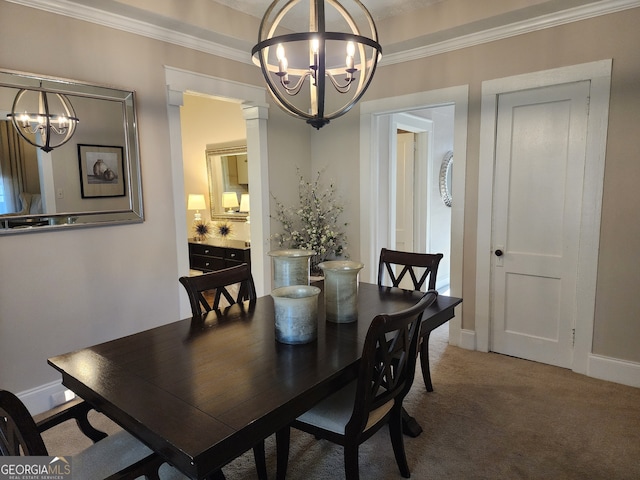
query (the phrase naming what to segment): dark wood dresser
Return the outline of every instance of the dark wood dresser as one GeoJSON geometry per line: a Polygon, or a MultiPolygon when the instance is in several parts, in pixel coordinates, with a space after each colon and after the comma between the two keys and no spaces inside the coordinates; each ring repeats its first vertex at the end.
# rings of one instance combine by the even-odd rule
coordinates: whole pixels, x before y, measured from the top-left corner
{"type": "Polygon", "coordinates": [[[224,269],[244,263],[250,264],[250,247],[246,245],[244,241],[234,240],[227,240],[223,241],[214,239],[199,242],[189,239],[189,263],[191,269],[206,272],[224,269]]]}

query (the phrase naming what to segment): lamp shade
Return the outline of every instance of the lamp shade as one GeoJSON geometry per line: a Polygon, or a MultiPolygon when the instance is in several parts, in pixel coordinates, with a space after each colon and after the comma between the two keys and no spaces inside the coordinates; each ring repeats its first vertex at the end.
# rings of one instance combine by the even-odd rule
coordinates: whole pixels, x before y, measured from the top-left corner
{"type": "Polygon", "coordinates": [[[222,200],[223,208],[226,208],[229,213],[235,208],[239,206],[237,194],[234,192],[224,192],[222,200]]]}
{"type": "Polygon", "coordinates": [[[190,210],[202,210],[206,209],[205,198],[203,194],[189,194],[188,198],[188,202],[187,209],[190,210]]]}
{"type": "Polygon", "coordinates": [[[250,210],[250,199],[249,194],[242,194],[241,196],[239,212],[249,212],[250,210]]]}

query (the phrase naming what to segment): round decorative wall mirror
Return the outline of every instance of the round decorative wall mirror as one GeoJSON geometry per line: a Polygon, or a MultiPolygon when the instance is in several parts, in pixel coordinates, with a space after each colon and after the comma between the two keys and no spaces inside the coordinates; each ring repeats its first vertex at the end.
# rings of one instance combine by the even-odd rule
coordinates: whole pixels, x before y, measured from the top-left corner
{"type": "Polygon", "coordinates": [[[448,151],[444,156],[441,164],[439,178],[439,183],[440,195],[443,202],[447,207],[451,207],[452,203],[452,190],[451,185],[452,179],[453,157],[453,151],[448,151]]]}

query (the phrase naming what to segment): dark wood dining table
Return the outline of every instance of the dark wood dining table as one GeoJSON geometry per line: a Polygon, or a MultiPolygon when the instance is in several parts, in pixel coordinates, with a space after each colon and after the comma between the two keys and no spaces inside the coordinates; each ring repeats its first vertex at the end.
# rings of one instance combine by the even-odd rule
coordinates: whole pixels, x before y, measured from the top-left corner
{"type": "MultiPolygon", "coordinates": [[[[185,319],[84,349],[50,358],[48,363],[61,372],[64,385],[142,441],[190,478],[201,479],[217,470],[293,420],[316,403],[355,378],[366,332],[371,321],[377,314],[398,311],[417,303],[421,293],[360,283],[358,294],[358,321],[349,325],[325,322],[322,293],[318,303],[318,339],[312,343],[297,345],[280,344],[275,339],[273,299],[269,296],[229,307],[220,314],[211,313],[205,321],[185,319]]],[[[454,308],[462,299],[440,295],[424,316],[423,329],[433,329],[454,317],[454,308]]]]}

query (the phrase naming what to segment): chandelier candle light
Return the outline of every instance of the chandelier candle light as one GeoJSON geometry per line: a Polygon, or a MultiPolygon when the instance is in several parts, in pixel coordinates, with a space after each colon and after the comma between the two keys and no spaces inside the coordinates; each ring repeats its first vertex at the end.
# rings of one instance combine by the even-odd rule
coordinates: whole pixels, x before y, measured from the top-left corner
{"type": "Polygon", "coordinates": [[[303,119],[317,129],[349,111],[360,99],[370,84],[382,51],[373,19],[364,5],[359,0],[344,0],[339,2],[331,0],[276,0],[268,8],[261,22],[258,41],[252,50],[253,62],[260,66],[270,91],[279,106],[294,116],[303,119]],[[308,88],[308,94],[298,95],[306,84],[308,88]],[[333,88],[326,88],[328,79],[333,88]],[[304,18],[304,29],[300,26],[304,18]],[[352,6],[348,10],[343,5],[352,6]],[[279,34],[284,31],[292,33],[279,34]]]}

